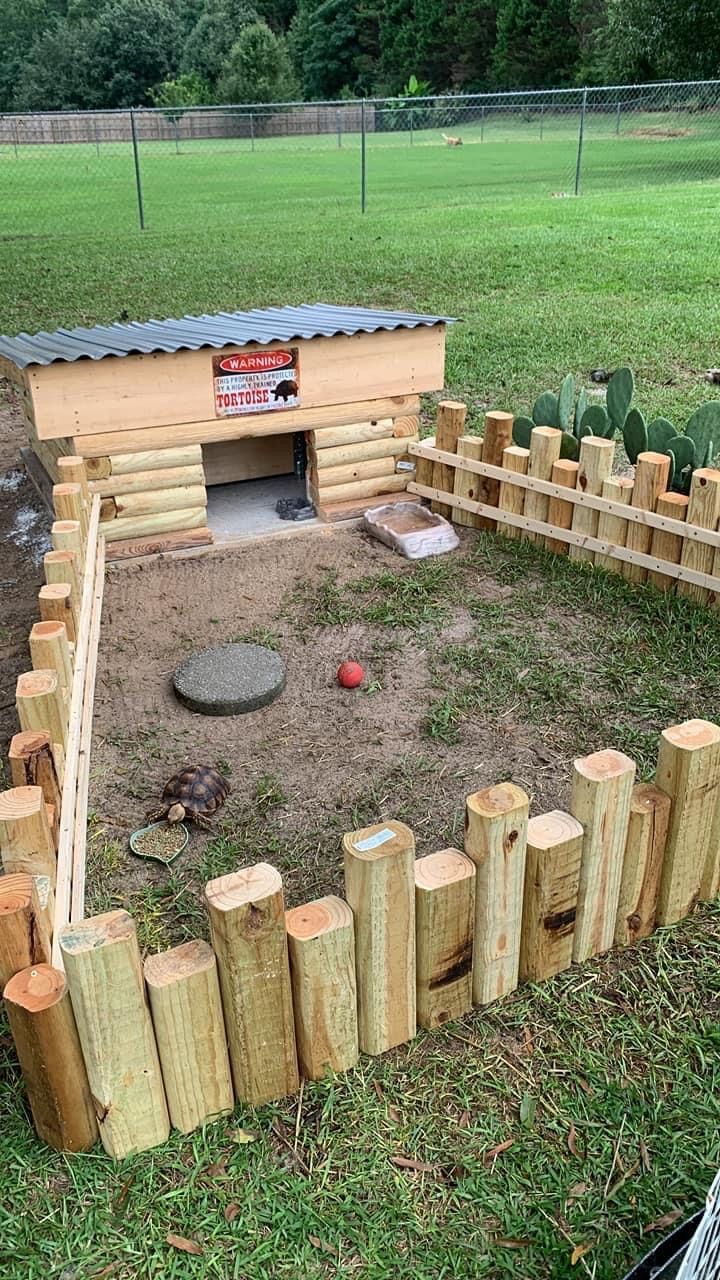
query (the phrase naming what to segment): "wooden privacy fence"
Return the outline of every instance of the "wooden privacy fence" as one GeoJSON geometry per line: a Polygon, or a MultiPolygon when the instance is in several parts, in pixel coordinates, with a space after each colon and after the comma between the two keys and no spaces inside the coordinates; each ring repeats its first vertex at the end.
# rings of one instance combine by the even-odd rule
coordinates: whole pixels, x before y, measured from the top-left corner
{"type": "Polygon", "coordinates": [[[45,584],[39,592],[40,621],[33,625],[29,637],[31,669],[17,677],[16,704],[20,730],[11,741],[9,755],[12,788],[0,793],[0,851],[4,873],[0,880],[0,981],[4,985],[15,972],[17,956],[24,953],[27,963],[50,961],[62,968],[58,937],[61,926],[84,915],[85,861],[89,764],[96,666],[104,577],[104,539],[98,535],[100,497],[90,497],[83,459],[71,456],[57,459],[59,481],[52,490],[56,518],[51,531],[53,549],[44,556],[45,584]]]}
{"type": "Polygon", "coordinates": [[[59,1150],[88,1150],[99,1136],[106,1151],[117,1159],[164,1142],[172,1124],[183,1133],[232,1110],[235,1100],[254,1107],[296,1092],[300,1076],[311,1079],[353,1068],[361,1053],[377,1055],[411,1040],[419,1026],[431,1030],[513,991],[519,982],[544,980],[615,946],[624,947],[681,918],[720,888],[720,727],[700,719],[667,728],[661,735],[655,783],[636,784],[634,761],[616,750],[603,750],[574,762],[570,809],[529,817],[529,796],[510,781],[481,790],[466,800],[464,850],[450,848],[416,859],[413,832],[392,819],[343,836],[346,901],[330,895],[285,912],[281,875],[264,862],[208,882],[205,891],[211,944],[196,939],[142,961],[133,919],[122,909],[84,920],[76,913],[58,930],[56,964],[28,954],[33,902],[30,876],[5,877],[18,883],[0,917],[0,951],[9,979],[3,993],[38,1135],[59,1150]]]}
{"type": "Polygon", "coordinates": [[[486,414],[484,437],[463,435],[466,407],[453,401],[439,404],[436,438],[410,445],[409,451],[416,461],[416,475],[408,491],[431,500],[433,508],[459,524],[494,530],[508,538],[524,538],[543,544],[551,550],[619,574],[634,582],[650,581],[660,590],[670,590],[714,606],[720,596],[720,470],[700,467],[692,475],[689,496],[668,490],[670,458],[652,451],[639,454],[632,478],[612,476],[615,442],[587,435],[580,443],[579,462],[559,458],[563,432],[549,427],[535,427],[528,450],[512,444],[513,415],[500,412],[486,414]]]}

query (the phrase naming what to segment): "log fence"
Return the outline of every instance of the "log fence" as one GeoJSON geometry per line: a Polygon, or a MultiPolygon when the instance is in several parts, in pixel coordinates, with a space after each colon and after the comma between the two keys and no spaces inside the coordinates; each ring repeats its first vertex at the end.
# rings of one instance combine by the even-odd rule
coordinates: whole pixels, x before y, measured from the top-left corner
{"type": "Polygon", "coordinates": [[[667,728],[660,737],[655,783],[635,783],[635,763],[618,751],[602,750],[574,762],[571,806],[528,818],[529,796],[508,781],[466,797],[464,849],[443,849],[416,859],[413,831],[391,819],[343,836],[346,901],[331,895],[285,911],[281,875],[262,862],[212,881],[205,888],[211,943],[196,939],[142,961],[133,920],[123,909],[66,923],[55,934],[62,967],[48,964],[49,939],[32,919],[41,915],[33,877],[25,872],[0,877],[0,958],[8,1014],[38,1136],[61,1151],[86,1150],[100,1138],[107,1153],[118,1159],[165,1142],[171,1125],[184,1133],[231,1112],[235,1103],[256,1107],[297,1092],[299,1081],[353,1069],[361,1053],[375,1055],[408,1043],[421,1027],[430,1031],[513,992],[523,982],[542,982],[615,947],[629,947],[663,924],[674,923],[720,890],[720,727],[698,719],[667,728]]]}
{"type": "MultiPolygon", "coordinates": [[[[88,537],[75,545],[81,589],[74,646],[63,622],[35,624],[32,671],[18,680],[21,727],[11,747],[12,788],[0,796],[0,979],[36,1131],[42,1140],[63,1151],[88,1150],[98,1139],[116,1159],[164,1143],[172,1126],[186,1134],[236,1105],[258,1106],[295,1093],[301,1080],[353,1069],[361,1054],[377,1055],[406,1044],[422,1028],[432,1030],[511,994],[521,983],[544,981],[615,947],[631,946],[720,892],[720,727],[702,719],[668,727],[660,736],[655,782],[637,783],[634,761],[608,748],[574,762],[569,810],[529,816],[529,797],[508,780],[466,797],[464,849],[443,849],[417,859],[411,827],[390,819],[344,836],[345,898],[323,897],[286,911],[280,873],[266,862],[239,869],[205,886],[210,943],[196,939],[159,955],[141,956],[133,919],[123,910],[84,919],[85,839],[92,705],[102,594],[104,544],[98,532],[100,495],[86,498],[87,518],[67,517],[88,537]]],[[[455,436],[458,453],[412,444],[421,478],[413,490],[489,524],[640,566],[708,592],[720,590],[720,579],[695,565],[714,566],[720,543],[718,531],[604,496],[603,462],[593,482],[599,494],[573,487],[587,472],[564,467],[546,431],[522,471],[484,461],[485,446],[463,447],[462,416],[455,405],[446,414],[446,435],[455,436]],[[644,530],[643,547],[658,533],[683,540],[672,561],[611,542],[574,525],[577,510],[644,530]],[[518,509],[517,493],[536,495],[535,516],[518,509]],[[442,490],[432,484],[436,463],[444,469],[442,490]],[[684,546],[703,551],[689,565],[684,546]]],[[[489,455],[515,459],[521,451],[508,443],[508,415],[498,415],[486,428],[489,455]]]]}
{"type": "MultiPolygon", "coordinates": [[[[532,432],[530,450],[507,443],[491,463],[484,445],[478,458],[477,437],[460,436],[452,449],[438,447],[437,438],[409,444],[409,454],[416,462],[416,476],[407,491],[425,499],[457,523],[496,529],[505,536],[541,542],[550,550],[624,576],[634,582],[650,581],[657,589],[672,590],[713,606],[720,591],[720,471],[704,467],[693,472],[689,497],[667,490],[669,459],[653,451],[639,455],[634,478],[612,476],[613,442],[589,436],[581,440],[579,464],[558,457],[562,433],[554,428],[538,427],[532,432]]],[[[512,415],[486,414],[484,439],[498,439],[498,420],[506,427],[512,415]]]]}

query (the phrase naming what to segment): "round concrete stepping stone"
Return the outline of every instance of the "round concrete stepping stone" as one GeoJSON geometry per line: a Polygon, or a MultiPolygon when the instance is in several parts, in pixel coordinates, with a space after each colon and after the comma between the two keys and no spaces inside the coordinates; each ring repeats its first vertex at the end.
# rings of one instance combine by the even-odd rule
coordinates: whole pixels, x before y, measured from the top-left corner
{"type": "Polygon", "coordinates": [[[273,650],[256,644],[238,643],[215,646],[193,654],[176,669],[172,683],[177,697],[188,708],[202,714],[214,716],[230,716],[250,712],[270,703],[281,693],[285,685],[285,665],[281,656],[273,650]]]}

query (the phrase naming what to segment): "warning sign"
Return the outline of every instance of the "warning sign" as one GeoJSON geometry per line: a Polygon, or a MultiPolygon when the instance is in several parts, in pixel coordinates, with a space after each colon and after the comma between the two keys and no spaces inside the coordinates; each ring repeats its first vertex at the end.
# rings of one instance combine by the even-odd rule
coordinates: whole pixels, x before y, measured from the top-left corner
{"type": "Polygon", "coordinates": [[[241,352],[213,357],[215,413],[217,417],[238,416],[243,414],[297,408],[300,404],[299,375],[299,355],[297,347],[284,350],[241,352]]]}

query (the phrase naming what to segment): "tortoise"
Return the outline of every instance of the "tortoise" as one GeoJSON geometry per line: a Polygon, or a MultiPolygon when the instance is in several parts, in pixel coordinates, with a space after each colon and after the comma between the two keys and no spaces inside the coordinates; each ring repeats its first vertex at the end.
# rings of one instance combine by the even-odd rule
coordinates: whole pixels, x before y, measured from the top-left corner
{"type": "Polygon", "coordinates": [[[216,769],[208,765],[191,765],[179,770],[166,784],[163,791],[161,808],[147,816],[150,822],[166,819],[170,823],[181,822],[186,819],[204,828],[211,828],[210,818],[223,804],[230,791],[230,784],[216,769]]]}

